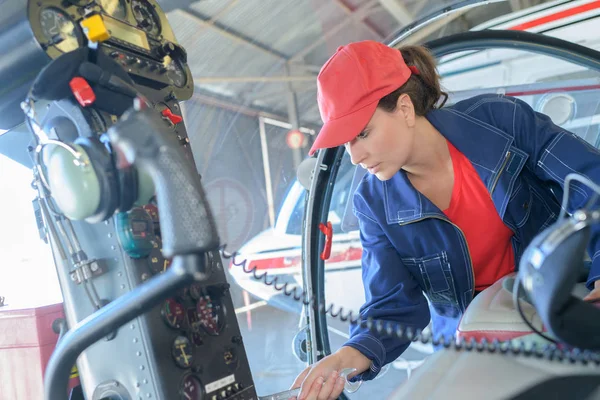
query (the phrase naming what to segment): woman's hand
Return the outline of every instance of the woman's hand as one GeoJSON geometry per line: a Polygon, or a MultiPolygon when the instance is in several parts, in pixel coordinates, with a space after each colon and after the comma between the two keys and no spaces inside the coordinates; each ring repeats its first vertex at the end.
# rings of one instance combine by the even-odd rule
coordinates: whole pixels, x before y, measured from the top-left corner
{"type": "Polygon", "coordinates": [[[336,352],[324,358],[315,364],[308,367],[296,378],[291,388],[303,387],[297,398],[299,400],[336,400],[344,389],[345,382],[345,378],[340,377],[341,370],[345,368],[355,368],[358,370],[349,376],[349,378],[362,372],[369,368],[371,360],[354,348],[345,346],[336,352]]]}
{"type": "Polygon", "coordinates": [[[594,284],[594,288],[583,300],[585,301],[600,300],[600,280],[596,280],[594,284]]]}

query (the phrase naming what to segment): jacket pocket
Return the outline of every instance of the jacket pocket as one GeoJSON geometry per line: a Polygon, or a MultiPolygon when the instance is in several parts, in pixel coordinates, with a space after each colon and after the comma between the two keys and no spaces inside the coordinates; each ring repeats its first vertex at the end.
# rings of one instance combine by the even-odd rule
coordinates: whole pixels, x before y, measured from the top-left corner
{"type": "Polygon", "coordinates": [[[529,186],[525,180],[519,179],[515,184],[515,188],[512,193],[507,207],[507,213],[512,217],[510,221],[505,221],[513,231],[523,226],[529,219],[531,214],[531,210],[534,205],[532,202],[533,200],[533,196],[529,186]]]}
{"type": "Polygon", "coordinates": [[[452,305],[458,305],[458,300],[449,262],[445,251],[419,258],[407,258],[402,260],[407,266],[411,264],[417,268],[420,274],[422,283],[422,288],[429,300],[431,304],[452,305]]]}

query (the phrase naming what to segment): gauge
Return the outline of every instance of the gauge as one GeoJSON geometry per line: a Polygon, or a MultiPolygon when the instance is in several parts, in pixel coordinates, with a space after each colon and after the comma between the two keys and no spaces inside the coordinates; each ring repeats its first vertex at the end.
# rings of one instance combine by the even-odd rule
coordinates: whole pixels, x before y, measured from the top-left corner
{"type": "Polygon", "coordinates": [[[184,336],[178,336],[174,341],[171,349],[173,358],[178,366],[182,368],[188,368],[192,366],[193,360],[193,350],[190,342],[188,338],[184,336]]]}
{"type": "Polygon", "coordinates": [[[187,375],[183,380],[180,392],[182,393],[180,399],[185,400],[200,400],[204,398],[204,391],[203,386],[199,379],[192,375],[187,375]]]}
{"type": "Polygon", "coordinates": [[[217,336],[222,330],[225,323],[225,311],[218,295],[211,294],[209,291],[204,290],[200,298],[197,303],[197,312],[200,319],[200,326],[210,335],[217,336]]]}
{"type": "Polygon", "coordinates": [[[48,45],[52,45],[62,52],[69,52],[77,49],[80,45],[80,38],[75,23],[66,15],[60,10],[53,8],[44,8],[40,14],[40,22],[43,34],[48,41],[48,45]]]}
{"type": "Polygon", "coordinates": [[[121,20],[125,20],[127,15],[127,11],[125,6],[123,2],[125,0],[100,0],[99,2],[104,12],[109,15],[117,19],[121,20]]]}
{"type": "Polygon", "coordinates": [[[176,60],[171,60],[171,62],[166,65],[167,71],[167,76],[172,84],[177,87],[181,88],[185,86],[187,82],[187,76],[186,71],[182,63],[176,60]]]}
{"type": "Polygon", "coordinates": [[[156,36],[160,33],[160,21],[153,6],[146,0],[132,0],[131,5],[134,17],[141,28],[149,34],[156,36]]]}
{"type": "Polygon", "coordinates": [[[154,224],[151,216],[147,211],[140,207],[136,207],[127,212],[120,212],[115,217],[116,230],[119,241],[125,252],[132,258],[140,258],[149,256],[156,245],[152,242],[155,238],[154,229],[154,224]]]}
{"type": "Polygon", "coordinates": [[[179,303],[172,299],[168,299],[163,305],[161,310],[161,314],[168,326],[175,329],[180,329],[184,321],[185,315],[183,306],[179,303]]]}
{"type": "Polygon", "coordinates": [[[196,307],[191,307],[193,308],[188,308],[186,311],[187,315],[187,319],[189,328],[193,331],[198,331],[199,327],[199,318],[198,313],[196,307]]]}
{"type": "Polygon", "coordinates": [[[146,210],[151,217],[153,221],[155,230],[155,234],[160,234],[160,226],[158,209],[155,205],[151,204],[147,204],[143,206],[144,210],[146,210]]]}
{"type": "Polygon", "coordinates": [[[163,258],[162,249],[162,243],[161,239],[156,235],[151,242],[153,247],[149,255],[149,260],[150,268],[155,274],[161,273],[167,270],[171,264],[171,260],[163,258]]]}

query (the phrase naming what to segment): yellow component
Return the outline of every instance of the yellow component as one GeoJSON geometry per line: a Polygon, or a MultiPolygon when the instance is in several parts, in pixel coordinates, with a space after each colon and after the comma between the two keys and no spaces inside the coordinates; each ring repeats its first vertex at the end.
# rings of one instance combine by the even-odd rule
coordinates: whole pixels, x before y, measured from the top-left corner
{"type": "Polygon", "coordinates": [[[97,14],[83,20],[81,24],[89,40],[95,42],[102,42],[110,38],[111,36],[101,16],[97,14]]]}
{"type": "Polygon", "coordinates": [[[79,376],[78,371],[76,366],[73,366],[69,377],[71,379],[75,378],[79,376]]]}

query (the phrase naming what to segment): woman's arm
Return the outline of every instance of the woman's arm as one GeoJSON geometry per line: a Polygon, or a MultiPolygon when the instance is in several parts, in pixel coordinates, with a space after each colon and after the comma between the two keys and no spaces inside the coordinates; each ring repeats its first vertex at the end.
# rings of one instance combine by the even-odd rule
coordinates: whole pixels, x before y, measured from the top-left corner
{"type": "MultiPolygon", "coordinates": [[[[360,235],[363,248],[362,259],[362,274],[366,301],[359,311],[361,320],[371,319],[400,324],[405,327],[409,326],[413,328],[422,329],[429,323],[430,315],[427,302],[417,282],[402,262],[398,253],[378,223],[373,217],[365,201],[358,192],[354,198],[354,209],[359,221],[360,235]]],[[[383,365],[396,359],[411,343],[407,340],[401,340],[395,337],[383,337],[359,325],[351,325],[351,338],[344,345],[359,351],[372,361],[369,370],[362,373],[361,378],[367,380],[376,376],[383,365]]]]}

